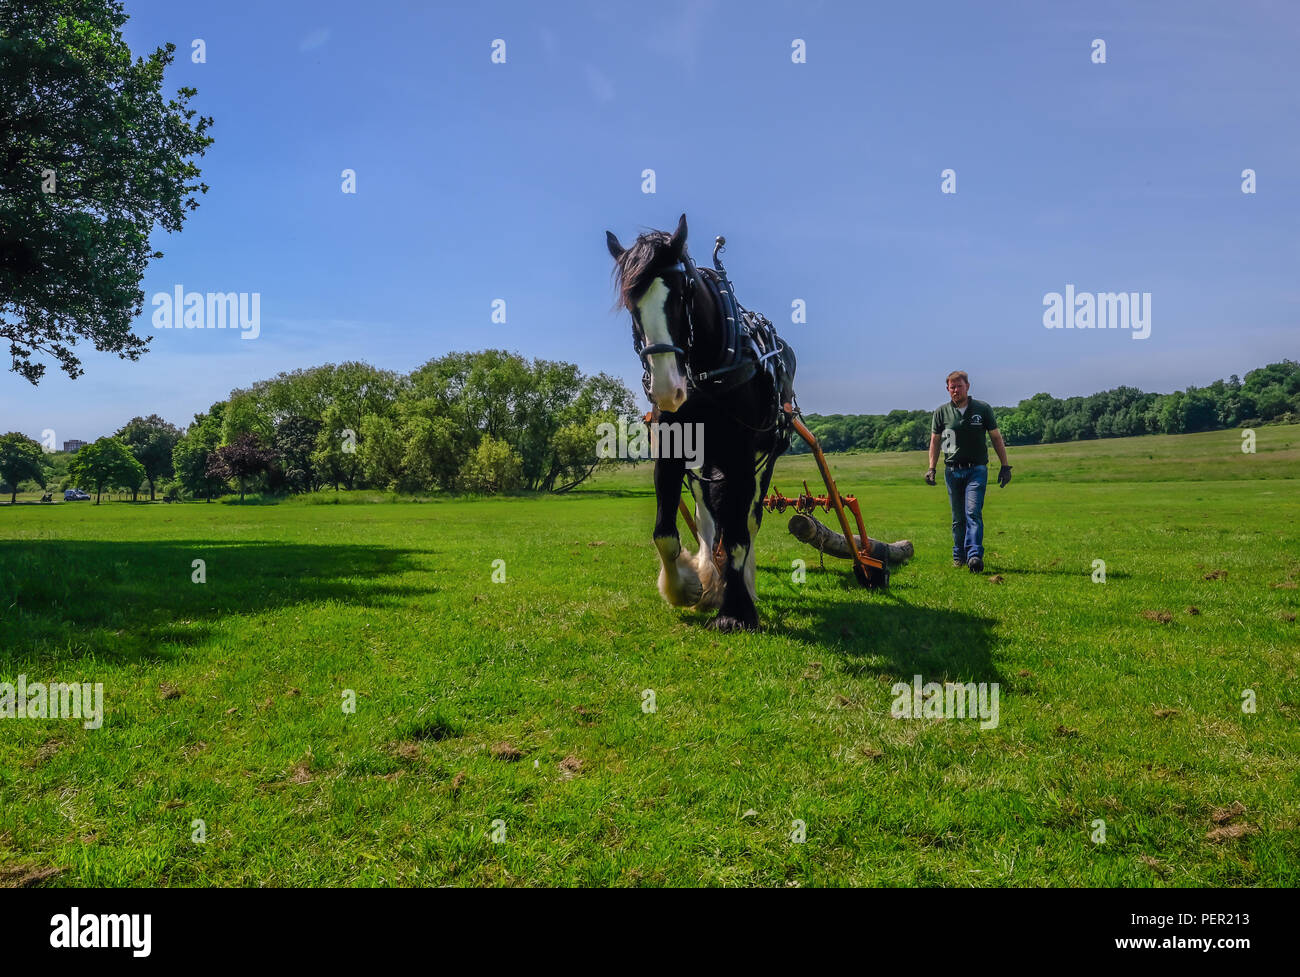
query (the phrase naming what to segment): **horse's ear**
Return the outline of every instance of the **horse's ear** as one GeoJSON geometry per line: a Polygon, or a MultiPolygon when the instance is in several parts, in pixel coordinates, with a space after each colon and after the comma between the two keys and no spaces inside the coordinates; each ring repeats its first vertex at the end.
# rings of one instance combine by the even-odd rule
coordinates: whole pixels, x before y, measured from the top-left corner
{"type": "Polygon", "coordinates": [[[616,260],[620,259],[625,250],[613,233],[607,230],[606,234],[607,240],[607,246],[612,257],[616,260]]]}
{"type": "Polygon", "coordinates": [[[672,254],[677,260],[681,260],[687,237],[687,223],[686,216],[683,212],[679,220],[679,223],[675,232],[672,237],[670,242],[672,254]]]}

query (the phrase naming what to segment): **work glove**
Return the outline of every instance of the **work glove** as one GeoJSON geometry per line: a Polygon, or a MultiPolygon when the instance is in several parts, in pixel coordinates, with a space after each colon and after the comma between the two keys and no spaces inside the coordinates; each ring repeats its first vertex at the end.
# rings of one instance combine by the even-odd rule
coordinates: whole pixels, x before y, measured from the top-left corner
{"type": "Polygon", "coordinates": [[[1000,488],[1010,483],[1012,476],[1012,467],[1008,465],[1004,465],[1000,467],[997,481],[1000,488]]]}
{"type": "Polygon", "coordinates": [[[936,469],[932,468],[926,472],[924,477],[927,485],[932,486],[936,485],[936,469]]]}

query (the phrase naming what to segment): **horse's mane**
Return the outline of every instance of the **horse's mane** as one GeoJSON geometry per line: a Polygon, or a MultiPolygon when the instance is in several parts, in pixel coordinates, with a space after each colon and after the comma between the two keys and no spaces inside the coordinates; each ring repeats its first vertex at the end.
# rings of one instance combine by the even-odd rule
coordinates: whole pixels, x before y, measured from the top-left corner
{"type": "Polygon", "coordinates": [[[632,245],[616,260],[613,275],[618,295],[614,308],[632,309],[631,295],[643,289],[648,283],[651,269],[658,263],[656,259],[662,254],[663,249],[671,243],[672,234],[659,230],[653,230],[640,235],[632,245]]]}

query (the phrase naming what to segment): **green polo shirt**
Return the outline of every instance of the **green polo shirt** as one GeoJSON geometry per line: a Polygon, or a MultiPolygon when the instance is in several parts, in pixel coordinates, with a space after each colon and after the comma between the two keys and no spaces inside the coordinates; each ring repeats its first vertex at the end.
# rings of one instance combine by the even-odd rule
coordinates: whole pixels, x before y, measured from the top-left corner
{"type": "Polygon", "coordinates": [[[988,453],[986,432],[997,430],[997,424],[993,409],[989,404],[969,397],[967,407],[960,413],[950,401],[935,410],[932,419],[931,433],[940,436],[946,465],[963,464],[988,465],[988,453]],[[944,433],[951,429],[955,434],[945,438],[944,433]]]}

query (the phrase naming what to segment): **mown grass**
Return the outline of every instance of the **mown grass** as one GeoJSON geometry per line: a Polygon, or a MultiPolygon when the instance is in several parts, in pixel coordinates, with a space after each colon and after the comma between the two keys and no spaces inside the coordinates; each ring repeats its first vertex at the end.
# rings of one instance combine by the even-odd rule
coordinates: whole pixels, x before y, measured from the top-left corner
{"type": "MultiPolygon", "coordinates": [[[[1293,885],[1300,881],[1297,582],[1300,578],[1300,427],[1259,428],[1256,455],[1241,454],[1239,432],[1013,449],[1014,484],[987,497],[988,574],[951,569],[945,492],[922,485],[923,454],[833,456],[840,488],[860,495],[873,536],[914,539],[918,559],[895,574],[887,595],[858,590],[840,563],[826,569],[770,515],[758,544],[761,635],[719,636],[657,597],[648,468],[620,470],[572,497],[461,501],[262,505],[64,504],[0,509],[0,680],[103,682],[106,714],[102,730],[63,720],[0,720],[0,881],[62,868],[41,885],[709,884],[714,885],[1293,885]],[[891,719],[891,684],[924,679],[1000,683],[1000,723],[891,719]],[[1221,827],[1214,812],[1237,802],[1245,809],[1221,827]],[[791,581],[795,558],[810,562],[806,584],[791,581]],[[191,583],[193,560],[205,560],[207,583],[191,583]],[[1096,559],[1106,561],[1107,583],[1091,582],[1096,559]],[[493,560],[505,560],[506,582],[492,583],[493,560]],[[1244,689],[1255,691],[1257,712],[1242,712],[1244,689]],[[356,692],[356,714],[342,711],[345,689],[356,692]],[[806,823],[806,843],[791,842],[794,821],[806,823]],[[657,712],[643,712],[643,691],[653,689],[657,712]],[[206,823],[206,842],[191,841],[196,819],[206,823]],[[1217,827],[1235,828],[1240,837],[1207,838],[1217,827]]],[[[808,457],[783,459],[775,483],[791,495],[814,470],[808,457]]]]}

